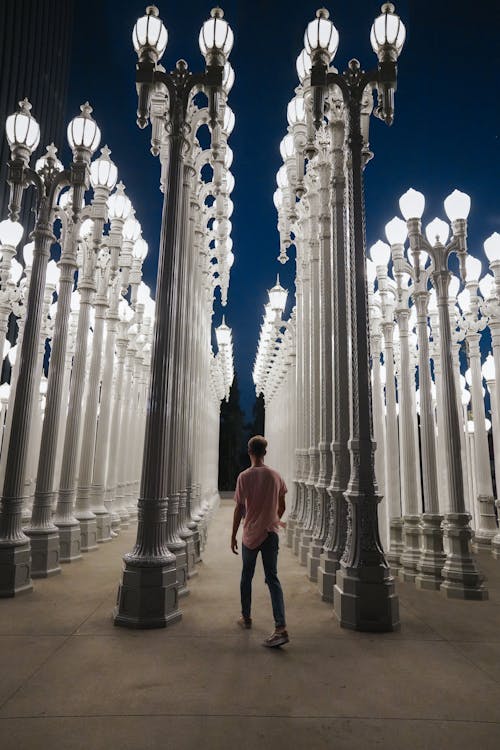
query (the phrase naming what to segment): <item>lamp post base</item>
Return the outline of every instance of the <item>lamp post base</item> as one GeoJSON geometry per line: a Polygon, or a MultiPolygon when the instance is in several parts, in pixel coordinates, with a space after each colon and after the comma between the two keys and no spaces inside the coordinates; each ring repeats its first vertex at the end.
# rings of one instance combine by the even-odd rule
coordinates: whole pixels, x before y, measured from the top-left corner
{"type": "Polygon", "coordinates": [[[390,522],[390,548],[386,554],[387,561],[390,566],[392,574],[396,577],[399,573],[401,566],[401,557],[404,548],[402,538],[403,540],[403,522],[402,518],[392,518],[390,522]]]}
{"type": "Polygon", "coordinates": [[[298,556],[299,554],[299,549],[301,541],[303,530],[303,522],[297,522],[294,529],[293,534],[292,544],[291,544],[293,555],[298,556]]]}
{"type": "Polygon", "coordinates": [[[296,519],[287,519],[286,522],[285,543],[287,547],[292,547],[294,531],[297,523],[296,519]]]}
{"type": "Polygon", "coordinates": [[[21,593],[30,592],[33,588],[30,572],[31,560],[30,542],[20,545],[0,546],[0,598],[6,598],[13,597],[21,593]]]}
{"type": "Polygon", "coordinates": [[[60,548],[59,531],[56,527],[52,529],[24,529],[24,533],[30,538],[31,556],[31,577],[35,579],[38,578],[44,578],[61,573],[60,560],[60,548]]]}
{"type": "Polygon", "coordinates": [[[331,552],[323,552],[320,557],[320,564],[317,573],[317,582],[322,601],[331,602],[333,603],[334,597],[333,591],[336,581],[336,574],[339,567],[339,563],[336,555],[331,552]]]}
{"type": "Polygon", "coordinates": [[[307,564],[308,555],[310,551],[312,540],[312,530],[305,530],[302,534],[300,539],[298,555],[299,557],[299,562],[301,566],[306,566],[307,564]]]}
{"type": "Polygon", "coordinates": [[[117,604],[113,614],[113,621],[115,625],[134,629],[142,629],[163,628],[181,620],[182,614],[178,607],[178,599],[176,565],[173,561],[160,565],[140,567],[126,563],[121,584],[118,589],[117,604]]]}
{"type": "Polygon", "coordinates": [[[111,516],[108,512],[104,513],[101,513],[94,511],[96,514],[96,539],[97,543],[102,543],[111,541],[112,539],[111,531],[112,527],[112,521],[111,516]]]}
{"type": "Polygon", "coordinates": [[[96,517],[92,518],[79,518],[81,534],[81,552],[88,552],[97,550],[97,530],[96,517]]]}
{"type": "Polygon", "coordinates": [[[307,575],[310,581],[316,582],[318,579],[318,571],[320,563],[321,552],[323,545],[321,540],[315,540],[313,537],[307,556],[307,575]]]}
{"type": "Polygon", "coordinates": [[[334,587],[334,610],[341,627],[366,632],[389,632],[399,629],[400,625],[399,616],[399,601],[395,592],[394,579],[390,573],[389,569],[383,566],[371,567],[347,568],[341,565],[336,574],[336,583],[334,587]]]}
{"type": "Polygon", "coordinates": [[[75,525],[64,526],[57,524],[59,531],[60,555],[59,559],[61,563],[68,563],[83,559],[82,558],[81,549],[81,531],[80,524],[78,523],[75,525]]]}
{"type": "Polygon", "coordinates": [[[449,598],[454,598],[472,600],[483,600],[488,599],[488,592],[484,585],[484,576],[478,571],[471,552],[471,539],[472,533],[469,525],[470,515],[466,513],[453,513],[445,515],[444,536],[447,542],[448,553],[442,571],[443,582],[440,590],[449,598]]]}
{"type": "Polygon", "coordinates": [[[420,516],[416,515],[406,515],[403,520],[403,530],[404,548],[400,559],[401,567],[398,574],[399,578],[405,582],[414,582],[418,572],[418,564],[421,555],[420,542],[421,527],[420,526],[420,516]]]}
{"type": "Polygon", "coordinates": [[[420,589],[431,590],[439,590],[441,586],[442,580],[441,571],[446,560],[446,555],[443,549],[443,536],[441,527],[443,516],[436,514],[423,514],[422,519],[422,548],[420,557],[417,566],[418,574],[415,580],[416,587],[420,589]]]}

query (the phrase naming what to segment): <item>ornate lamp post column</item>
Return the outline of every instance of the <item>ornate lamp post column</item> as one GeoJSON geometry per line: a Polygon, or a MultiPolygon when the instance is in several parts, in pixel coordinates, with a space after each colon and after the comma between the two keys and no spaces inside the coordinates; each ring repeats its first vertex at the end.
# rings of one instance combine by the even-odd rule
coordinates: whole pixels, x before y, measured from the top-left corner
{"type": "Polygon", "coordinates": [[[17,438],[9,442],[2,498],[2,508],[0,518],[0,596],[12,596],[21,591],[31,589],[29,539],[21,529],[22,502],[33,399],[33,388],[37,378],[37,355],[47,263],[54,238],[52,230],[55,207],[60,190],[65,185],[72,184],[74,197],[73,220],[77,221],[84,192],[88,184],[88,167],[91,155],[99,143],[100,132],[90,115],[91,109],[88,105],[82,105],[82,114],[72,120],[68,128],[68,140],[73,152],[73,161],[66,171],[55,155],[55,148],[49,148],[40,174],[29,167],[29,159],[39,140],[39,126],[31,116],[29,103],[25,99],[17,113],[7,119],[6,128],[12,156],[9,168],[9,182],[11,186],[10,218],[16,221],[19,215],[22,192],[30,184],[35,185],[39,199],[38,212],[34,233],[34,257],[27,303],[24,334],[20,355],[19,374],[13,408],[11,434],[17,438]]]}
{"type": "MultiPolygon", "coordinates": [[[[496,232],[485,240],[484,249],[495,279],[495,292],[489,307],[489,323],[492,339],[492,346],[495,372],[493,406],[496,414],[495,421],[492,414],[492,422],[498,425],[498,439],[500,443],[500,234],[496,232]]],[[[495,448],[495,472],[497,479],[497,496],[496,505],[498,514],[500,517],[500,444],[496,443],[495,448]]],[[[492,541],[492,553],[494,558],[500,558],[500,529],[492,541]]],[[[490,394],[493,392],[489,384],[490,394]]],[[[495,429],[493,433],[495,439],[495,429]]]]}
{"type": "Polygon", "coordinates": [[[445,211],[452,222],[453,238],[449,244],[445,244],[448,238],[449,226],[437,218],[426,227],[427,240],[421,235],[420,220],[424,209],[425,201],[423,194],[410,189],[400,201],[400,208],[407,222],[411,250],[414,255],[416,280],[420,279],[419,253],[424,248],[432,259],[431,278],[437,293],[437,304],[439,316],[439,323],[443,418],[444,424],[443,433],[450,505],[445,514],[444,534],[448,542],[447,558],[443,568],[441,589],[449,598],[478,599],[487,599],[487,592],[483,585],[483,578],[477,570],[471,551],[470,541],[472,534],[469,524],[470,516],[465,509],[460,437],[460,418],[456,394],[453,362],[448,290],[451,275],[447,265],[451,252],[457,252],[463,274],[466,251],[466,219],[470,206],[470,198],[457,191],[445,200],[445,211]]]}
{"type": "Polygon", "coordinates": [[[137,540],[134,549],[124,557],[125,569],[118,594],[118,604],[114,617],[115,624],[130,627],[164,627],[180,618],[176,580],[175,557],[167,548],[167,514],[169,489],[166,485],[167,461],[174,456],[169,425],[172,409],[182,406],[174,403],[178,379],[184,376],[176,367],[174,360],[176,328],[183,290],[177,287],[182,239],[182,186],[188,105],[194,87],[204,87],[209,94],[211,125],[216,121],[217,92],[222,83],[223,65],[232,47],[233,35],[219,8],[212,11],[211,19],[204,24],[200,36],[200,46],[207,59],[206,73],[190,74],[184,61],[179,61],[173,73],[165,73],[156,65],[166,48],[167,32],[154,6],[149,6],[145,15],[135,25],[133,37],[139,60],[137,67],[138,123],[141,128],[147,125],[152,91],[157,83],[166,87],[169,101],[165,103],[168,116],[168,169],[164,190],[164,207],[157,282],[156,314],[153,338],[152,366],[138,514],[137,540]]]}
{"type": "Polygon", "coordinates": [[[405,38],[404,26],[394,12],[394,6],[388,2],[382,8],[382,15],[375,20],[371,33],[372,46],[379,59],[378,69],[365,73],[357,60],[352,60],[344,75],[328,71],[329,62],[338,45],[338,34],[324,9],[317,12],[317,19],[309,24],[305,37],[305,46],[312,59],[311,82],[314,94],[314,121],[318,128],[324,116],[323,95],[326,85],[336,84],[342,92],[347,118],[348,184],[347,210],[350,227],[349,235],[351,308],[351,430],[349,445],[351,460],[351,474],[346,495],[348,506],[348,522],[346,546],[337,575],[334,593],[334,609],[342,626],[360,630],[378,631],[391,630],[399,626],[398,604],[393,581],[380,544],[377,520],[377,505],[380,500],[374,474],[374,445],[372,437],[372,420],[365,254],[365,232],[363,171],[368,153],[362,127],[366,125],[365,110],[365,91],[369,85],[378,91],[377,115],[389,125],[393,120],[393,106],[396,83],[396,62],[405,38]]]}
{"type": "Polygon", "coordinates": [[[473,542],[474,549],[490,549],[492,541],[497,532],[497,527],[494,509],[493,487],[490,466],[487,433],[485,429],[485,413],[481,369],[481,357],[480,348],[481,332],[487,324],[487,319],[484,315],[479,317],[479,305],[478,286],[481,269],[481,262],[468,254],[465,262],[466,270],[466,288],[464,292],[465,303],[461,297],[464,313],[471,380],[471,391],[474,427],[474,457],[477,481],[477,494],[476,500],[478,515],[478,523],[475,530],[473,542]]]}

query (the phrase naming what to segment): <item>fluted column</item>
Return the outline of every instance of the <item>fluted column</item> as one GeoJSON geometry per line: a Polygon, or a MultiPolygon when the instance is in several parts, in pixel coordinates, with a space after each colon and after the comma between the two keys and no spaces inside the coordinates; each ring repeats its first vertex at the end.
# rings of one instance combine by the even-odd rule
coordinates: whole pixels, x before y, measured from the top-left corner
{"type": "Polygon", "coordinates": [[[402,462],[404,467],[402,491],[403,507],[403,538],[404,548],[401,557],[402,568],[399,574],[404,581],[414,582],[417,574],[417,564],[420,557],[420,512],[417,488],[418,479],[416,472],[416,449],[413,424],[412,401],[412,370],[410,361],[408,320],[410,313],[407,304],[407,293],[403,292],[402,303],[395,309],[399,328],[401,361],[399,382],[400,386],[400,410],[399,414],[401,434],[402,462]]]}
{"type": "Polygon", "coordinates": [[[345,135],[343,115],[331,123],[331,195],[332,275],[332,374],[333,382],[332,405],[332,417],[333,433],[331,446],[332,460],[332,479],[327,491],[329,496],[328,533],[320,559],[318,574],[318,587],[323,600],[332,602],[336,576],[345,547],[347,528],[347,504],[344,493],[347,488],[350,470],[350,463],[348,447],[350,416],[350,378],[349,345],[350,322],[348,314],[350,295],[347,281],[349,262],[345,240],[345,206],[344,139],[345,135]]]}
{"type": "MultiPolygon", "coordinates": [[[[497,485],[497,497],[496,504],[498,517],[500,517],[500,321],[495,314],[494,318],[490,317],[489,325],[492,339],[492,347],[495,366],[495,379],[494,383],[488,383],[492,404],[491,410],[492,414],[495,466],[495,473],[497,485]]],[[[500,559],[500,528],[496,534],[492,541],[492,554],[494,558],[500,559]]]]}
{"type": "Polygon", "coordinates": [[[413,296],[417,310],[417,327],[419,358],[420,422],[422,474],[425,508],[422,518],[422,549],[417,566],[418,572],[415,582],[418,588],[439,590],[441,583],[441,571],[446,557],[444,553],[441,525],[444,518],[439,507],[437,466],[436,457],[436,443],[432,401],[429,346],[427,328],[428,306],[427,275],[413,293],[413,296]]]}
{"type": "Polygon", "coordinates": [[[129,392],[124,388],[125,365],[126,353],[128,341],[127,330],[127,322],[119,322],[116,343],[116,374],[109,441],[108,468],[106,480],[106,501],[109,505],[112,522],[112,529],[116,532],[120,528],[129,528],[129,515],[127,509],[118,501],[117,494],[118,468],[121,441],[125,439],[121,431],[122,423],[122,416],[124,409],[125,394],[129,392]]]}
{"type": "Polygon", "coordinates": [[[448,307],[448,291],[450,271],[438,268],[432,274],[433,283],[436,288],[439,317],[440,349],[442,372],[442,383],[444,438],[450,507],[445,515],[444,533],[448,544],[446,561],[442,571],[443,582],[441,588],[448,597],[468,599],[487,599],[487,592],[483,585],[483,579],[477,570],[471,552],[471,530],[469,524],[470,517],[465,508],[459,432],[460,426],[453,371],[451,330],[448,307]]]}
{"type": "Polygon", "coordinates": [[[74,283],[74,275],[77,268],[75,226],[66,221],[63,251],[59,265],[61,273],[59,281],[58,302],[52,341],[45,410],[40,445],[33,510],[29,527],[24,531],[31,538],[32,556],[32,574],[34,578],[52,575],[60,572],[59,531],[52,518],[54,491],[54,475],[60,425],[63,388],[65,373],[65,361],[68,336],[71,299],[74,283]]]}
{"type": "MultiPolygon", "coordinates": [[[[317,514],[307,561],[308,576],[310,580],[317,581],[321,553],[328,533],[329,513],[329,499],[327,490],[331,483],[333,464],[330,444],[333,436],[332,421],[333,414],[332,407],[333,384],[332,379],[332,268],[331,254],[332,250],[330,200],[331,168],[329,162],[328,140],[322,145],[318,160],[319,204],[319,273],[318,296],[319,315],[317,335],[318,341],[318,391],[319,399],[317,419],[319,440],[317,446],[319,454],[318,474],[315,488],[316,492],[317,514]]],[[[291,413],[288,408],[285,413],[291,413]]]]}

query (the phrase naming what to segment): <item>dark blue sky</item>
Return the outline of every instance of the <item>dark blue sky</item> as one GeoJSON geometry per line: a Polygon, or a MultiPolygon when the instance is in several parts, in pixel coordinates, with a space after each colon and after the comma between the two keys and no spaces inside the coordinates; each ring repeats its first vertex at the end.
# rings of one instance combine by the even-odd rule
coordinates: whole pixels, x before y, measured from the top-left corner
{"type": "MultiPolygon", "coordinates": [[[[372,118],[371,146],[375,156],[366,168],[367,227],[368,246],[383,236],[384,225],[398,210],[398,198],[410,185],[422,191],[428,199],[424,222],[443,215],[442,200],[456,187],[470,194],[472,203],[469,225],[469,250],[481,256],[483,239],[500,229],[500,97],[498,79],[500,64],[498,36],[500,9],[497,0],[484,0],[476,5],[463,1],[404,0],[395,5],[407,28],[407,40],[400,59],[395,124],[390,128],[372,118]]],[[[273,199],[276,172],[280,165],[279,143],[286,131],[286,107],[298,82],[294,63],[303,46],[304,28],[321,3],[309,1],[228,0],[221,5],[236,37],[231,59],[237,79],[228,101],[236,116],[236,126],[229,142],[234,152],[235,208],[232,218],[235,261],[232,272],[226,318],[233,329],[236,363],[244,409],[250,410],[254,395],[251,374],[266,293],[279,271],[284,285],[293,291],[294,263],[282,267],[276,260],[279,245],[273,199]]],[[[149,154],[149,131],[140,131],[135,124],[136,96],[134,80],[136,56],[131,43],[132,26],[146,6],[137,1],[77,0],[68,112],[68,120],[87,98],[94,107],[94,113],[131,198],[151,250],[144,267],[145,281],[154,287],[162,200],[159,190],[159,162],[149,154]]],[[[198,32],[212,5],[205,0],[181,3],[159,2],[160,15],[169,32],[169,42],[162,63],[170,70],[182,56],[194,71],[203,68],[203,59],[198,48],[198,32]]],[[[358,57],[366,69],[377,62],[369,42],[370,27],[381,6],[371,0],[342,0],[327,6],[341,37],[335,65],[342,71],[351,57],[358,57]]],[[[217,303],[214,323],[220,323],[220,307],[217,303]]]]}

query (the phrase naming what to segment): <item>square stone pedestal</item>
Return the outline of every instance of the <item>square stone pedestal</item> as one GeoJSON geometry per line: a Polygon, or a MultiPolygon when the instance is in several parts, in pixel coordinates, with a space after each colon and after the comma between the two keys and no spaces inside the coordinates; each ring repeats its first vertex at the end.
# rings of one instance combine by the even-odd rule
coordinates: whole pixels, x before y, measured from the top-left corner
{"type": "Polygon", "coordinates": [[[37,531],[33,529],[28,529],[24,531],[30,537],[31,555],[31,577],[35,579],[38,578],[44,578],[61,573],[60,560],[60,553],[59,532],[57,529],[53,531],[37,531]]]}
{"type": "Polygon", "coordinates": [[[339,564],[336,558],[332,559],[329,552],[323,552],[320,558],[320,564],[317,573],[317,582],[322,601],[331,602],[333,603],[334,597],[334,588],[336,581],[336,574],[339,567],[339,564]]]}
{"type": "Polygon", "coordinates": [[[117,604],[113,617],[114,625],[137,629],[146,629],[167,627],[181,619],[182,614],[178,607],[177,575],[175,562],[163,565],[139,567],[126,564],[124,569],[122,582],[118,589],[117,604]]]}
{"type": "Polygon", "coordinates": [[[341,566],[336,575],[336,584],[334,588],[334,610],[341,627],[367,632],[389,632],[400,628],[399,613],[399,602],[395,591],[394,580],[387,570],[380,566],[374,569],[369,567],[350,569],[341,566]]]}
{"type": "Polygon", "coordinates": [[[30,573],[31,561],[31,553],[29,542],[18,546],[0,547],[0,598],[7,597],[13,597],[21,593],[31,591],[33,587],[30,573]]]}
{"type": "Polygon", "coordinates": [[[81,548],[81,530],[79,524],[75,526],[65,526],[59,525],[60,563],[66,563],[73,562],[82,559],[81,548]]]}

